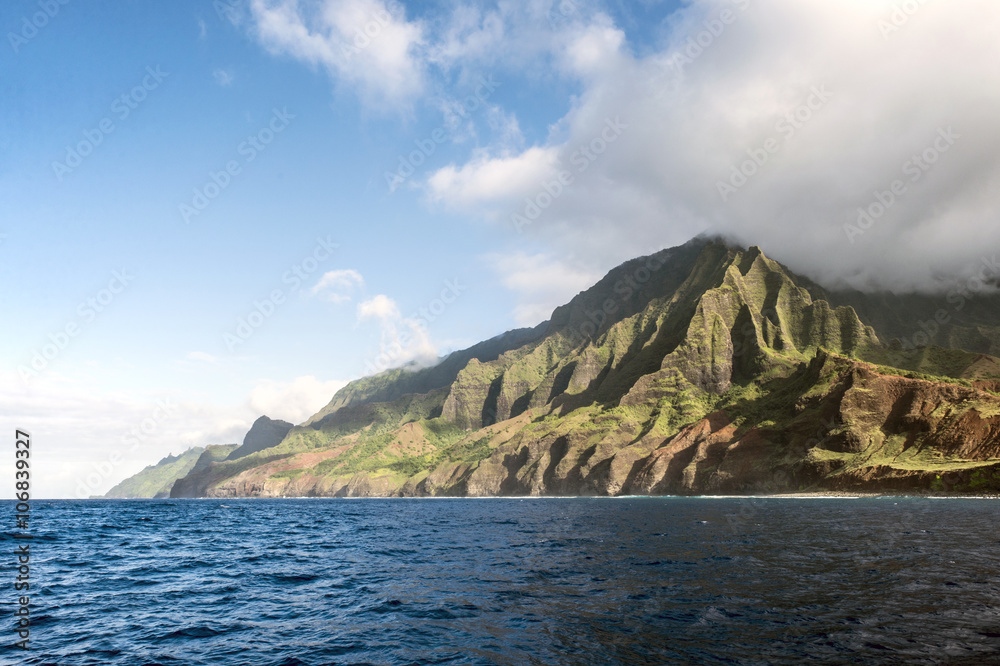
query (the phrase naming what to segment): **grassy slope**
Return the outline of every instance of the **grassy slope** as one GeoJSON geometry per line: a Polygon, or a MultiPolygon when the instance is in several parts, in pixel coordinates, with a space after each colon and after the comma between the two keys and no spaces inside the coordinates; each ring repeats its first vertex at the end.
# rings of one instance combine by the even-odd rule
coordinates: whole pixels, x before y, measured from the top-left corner
{"type": "MultiPolygon", "coordinates": [[[[1000,360],[980,354],[932,347],[908,351],[883,344],[874,330],[864,325],[851,305],[832,306],[755,248],[744,251],[701,241],[658,254],[662,267],[641,282],[643,259],[626,264],[555,312],[544,337],[521,333],[523,344],[492,344],[491,354],[467,354],[442,370],[411,372],[397,370],[351,384],[304,427],[294,428],[280,445],[237,461],[212,466],[212,484],[271,461],[316,451],[328,453],[318,464],[281,470],[273,478],[295,479],[303,475],[346,479],[358,473],[390,478],[397,488],[462,463],[471,470],[521,444],[553,441],[583,432],[583,451],[600,448],[649,450],[649,438],[667,439],[697,420],[722,409],[733,417],[740,432],[827,429],[832,437],[841,435],[811,412],[796,413],[798,403],[831,390],[833,377],[810,378],[803,374],[818,353],[874,362],[882,373],[968,384],[967,380],[997,376],[1000,360]],[[521,416],[531,416],[500,434],[492,424],[521,416]],[[447,380],[446,385],[418,394],[401,393],[404,389],[438,385],[447,380]]],[[[818,448],[810,458],[846,470],[877,464],[943,469],[951,464],[932,451],[902,447],[897,437],[873,437],[869,449],[847,453],[818,448]]],[[[776,450],[760,464],[779,465],[788,458],[787,451],[776,450]]]]}
{"type": "Polygon", "coordinates": [[[186,476],[194,467],[204,450],[200,447],[194,447],[186,451],[179,456],[168,456],[155,465],[149,466],[138,473],[118,484],[106,493],[105,497],[126,499],[141,498],[152,498],[158,495],[163,496],[168,494],[171,487],[176,479],[186,476]]]}

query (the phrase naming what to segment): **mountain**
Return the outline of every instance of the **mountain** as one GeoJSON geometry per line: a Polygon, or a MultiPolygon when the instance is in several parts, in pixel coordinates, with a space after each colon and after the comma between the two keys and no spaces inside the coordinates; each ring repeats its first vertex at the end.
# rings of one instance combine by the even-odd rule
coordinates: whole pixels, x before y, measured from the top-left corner
{"type": "Polygon", "coordinates": [[[827,291],[767,257],[758,247],[735,247],[717,239],[703,238],[622,264],[534,328],[513,331],[451,356],[433,368],[393,370],[350,383],[308,422],[291,429],[276,445],[198,468],[174,485],[172,496],[261,496],[577,495],[751,493],[808,490],[932,490],[974,492],[1000,489],[1000,358],[1000,297],[986,294],[903,296],[827,291]]]}
{"type": "Polygon", "coordinates": [[[225,445],[210,445],[205,448],[187,475],[177,480],[170,490],[169,497],[174,498],[180,497],[185,498],[201,497],[204,493],[204,488],[198,481],[216,464],[226,460],[229,455],[240,447],[236,444],[227,444],[225,445]]]}
{"type": "Polygon", "coordinates": [[[277,445],[294,425],[281,420],[273,420],[266,416],[261,416],[255,421],[245,437],[241,446],[232,451],[225,460],[234,460],[277,445]]]}
{"type": "Polygon", "coordinates": [[[185,476],[190,472],[204,451],[203,447],[194,447],[177,456],[167,456],[154,465],[148,466],[134,476],[124,480],[106,493],[103,497],[108,498],[128,499],[169,497],[170,490],[176,480],[185,476]]]}
{"type": "Polygon", "coordinates": [[[501,354],[541,338],[545,332],[546,322],[534,328],[518,329],[500,335],[465,350],[454,352],[433,367],[415,371],[404,368],[391,369],[373,376],[363,378],[350,383],[337,393],[329,404],[307,421],[306,425],[316,423],[346,405],[367,402],[390,402],[408,394],[422,394],[447,387],[454,382],[459,372],[473,359],[482,363],[496,360],[501,354]]]}
{"type": "Polygon", "coordinates": [[[168,456],[155,465],[147,467],[139,473],[123,481],[110,490],[104,497],[112,498],[196,497],[201,490],[198,479],[212,464],[226,460],[234,460],[278,445],[294,425],[290,423],[261,416],[254,423],[244,438],[242,445],[211,445],[207,447],[194,447],[177,456],[168,456]],[[183,479],[177,490],[177,494],[171,494],[174,483],[179,479],[183,479]]]}
{"type": "Polygon", "coordinates": [[[215,464],[227,461],[235,461],[271,448],[278,445],[293,427],[292,423],[271,419],[266,416],[261,416],[255,421],[246,435],[241,445],[208,446],[205,451],[187,475],[173,486],[169,497],[202,497],[212,477],[215,464]]]}

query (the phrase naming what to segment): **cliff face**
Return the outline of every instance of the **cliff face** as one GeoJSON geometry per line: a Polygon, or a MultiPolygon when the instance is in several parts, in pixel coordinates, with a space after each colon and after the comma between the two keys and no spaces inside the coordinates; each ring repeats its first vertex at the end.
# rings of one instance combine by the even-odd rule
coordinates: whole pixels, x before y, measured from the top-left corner
{"type": "Polygon", "coordinates": [[[243,444],[229,454],[226,460],[234,460],[278,445],[292,427],[292,424],[281,420],[273,420],[265,416],[261,416],[254,423],[244,439],[243,444]]]}
{"type": "Polygon", "coordinates": [[[188,474],[182,478],[177,479],[170,490],[169,497],[174,498],[192,498],[205,496],[210,470],[214,464],[225,459],[238,447],[235,443],[225,445],[210,445],[205,448],[188,474]]]}
{"type": "MultiPolygon", "coordinates": [[[[1000,360],[984,354],[928,346],[910,349],[865,322],[845,296],[836,301],[754,248],[747,250],[703,239],[624,264],[560,309],[541,327],[511,333],[447,358],[439,367],[414,372],[395,370],[348,385],[306,425],[290,429],[279,444],[208,466],[178,491],[214,496],[575,495],[760,492],[814,489],[930,489],[978,491],[1000,484],[1000,399],[995,392],[1000,360]]],[[[975,324],[984,340],[1000,329],[1000,307],[991,325],[979,307],[975,324]]],[[[881,318],[898,322],[914,301],[881,318]]],[[[954,331],[973,326],[955,317],[954,331]]]]}

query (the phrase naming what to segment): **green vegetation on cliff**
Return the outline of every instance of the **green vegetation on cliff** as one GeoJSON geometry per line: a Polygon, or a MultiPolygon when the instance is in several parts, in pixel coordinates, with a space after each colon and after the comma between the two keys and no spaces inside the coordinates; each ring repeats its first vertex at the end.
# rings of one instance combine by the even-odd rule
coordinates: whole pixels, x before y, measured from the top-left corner
{"type": "Polygon", "coordinates": [[[194,447],[177,456],[167,456],[154,465],[146,467],[141,471],[118,484],[105,494],[105,498],[130,499],[168,497],[172,486],[177,479],[184,477],[191,471],[204,451],[203,447],[194,447]]]}
{"type": "Polygon", "coordinates": [[[1000,308],[969,307],[969,320],[956,311],[934,340],[978,340],[973,347],[913,345],[892,335],[935,304],[935,296],[894,298],[887,295],[829,294],[753,248],[745,249],[707,238],[698,240],[625,263],[553,313],[551,320],[533,329],[515,331],[452,355],[433,368],[392,370],[348,384],[311,420],[290,430],[279,444],[196,470],[175,486],[175,496],[458,495],[769,492],[808,489],[954,489],[990,487],[1000,460],[1000,398],[997,394],[1000,360],[987,354],[1000,329],[1000,308]]]}
{"type": "Polygon", "coordinates": [[[202,452],[188,474],[176,480],[170,489],[169,497],[199,497],[203,495],[204,489],[207,485],[199,482],[209,476],[213,467],[225,459],[238,448],[238,444],[228,444],[226,445],[208,445],[202,452]]]}

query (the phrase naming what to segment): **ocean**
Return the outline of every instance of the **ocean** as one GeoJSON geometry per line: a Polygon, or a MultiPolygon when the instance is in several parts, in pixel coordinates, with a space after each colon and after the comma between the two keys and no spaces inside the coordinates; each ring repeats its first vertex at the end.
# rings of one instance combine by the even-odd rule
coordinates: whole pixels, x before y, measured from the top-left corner
{"type": "MultiPolygon", "coordinates": [[[[0,606],[3,610],[1,662],[13,664],[105,665],[526,664],[760,664],[842,663],[1000,664],[1000,502],[994,500],[905,498],[653,498],[575,499],[498,499],[301,499],[263,500],[33,501],[31,507],[30,650],[16,649],[17,567],[15,529],[5,530],[0,606]]],[[[14,502],[3,502],[9,526],[14,524],[14,502]]]]}

